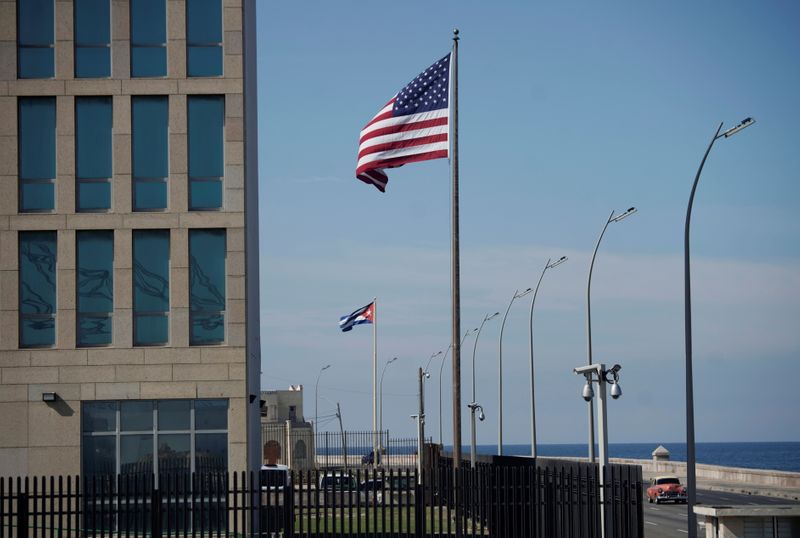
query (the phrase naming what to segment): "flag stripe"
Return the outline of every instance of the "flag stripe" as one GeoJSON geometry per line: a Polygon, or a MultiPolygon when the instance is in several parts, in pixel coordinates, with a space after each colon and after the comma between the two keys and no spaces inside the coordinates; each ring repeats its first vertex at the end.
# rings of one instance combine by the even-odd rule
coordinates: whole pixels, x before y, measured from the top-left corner
{"type": "Polygon", "coordinates": [[[449,118],[449,114],[447,109],[441,109],[414,114],[392,117],[370,124],[361,131],[360,135],[360,139],[364,138],[366,134],[376,130],[392,126],[431,120],[441,118],[449,118]]]}
{"type": "Polygon", "coordinates": [[[369,167],[378,166],[382,168],[395,168],[409,163],[442,158],[448,158],[448,150],[437,150],[423,153],[417,153],[401,157],[390,158],[372,163],[369,167]]]}
{"type": "Polygon", "coordinates": [[[436,151],[444,151],[445,153],[443,157],[446,158],[450,143],[446,142],[438,142],[420,145],[407,148],[400,147],[395,149],[390,149],[377,153],[370,154],[363,157],[358,161],[357,173],[360,173],[368,169],[364,167],[372,168],[377,167],[383,168],[378,163],[384,160],[402,157],[419,153],[426,153],[436,151]]]}
{"type": "Polygon", "coordinates": [[[374,130],[361,137],[360,149],[369,145],[369,141],[378,138],[394,134],[417,130],[428,129],[439,127],[443,127],[447,129],[437,130],[437,132],[448,132],[448,118],[436,118],[414,122],[395,125],[374,130]]]}
{"type": "Polygon", "coordinates": [[[392,137],[386,137],[391,139],[387,142],[367,147],[359,154],[359,158],[372,154],[396,148],[404,148],[437,142],[447,142],[448,138],[448,132],[442,133],[435,133],[428,136],[422,136],[413,138],[409,138],[400,136],[392,137]]]}

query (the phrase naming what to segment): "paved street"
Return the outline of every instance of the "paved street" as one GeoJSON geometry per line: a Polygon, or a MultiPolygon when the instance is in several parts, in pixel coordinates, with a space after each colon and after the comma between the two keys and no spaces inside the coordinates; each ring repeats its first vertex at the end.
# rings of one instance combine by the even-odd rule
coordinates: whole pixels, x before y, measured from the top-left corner
{"type": "MultiPolygon", "coordinates": [[[[673,538],[681,535],[688,534],[686,525],[687,517],[686,505],[662,504],[657,505],[648,503],[645,496],[644,513],[645,538],[673,538]]],[[[771,497],[763,497],[723,492],[717,492],[698,490],[698,502],[713,505],[755,505],[778,504],[794,504],[791,500],[771,497]]],[[[705,535],[699,530],[698,535],[705,535]]]]}

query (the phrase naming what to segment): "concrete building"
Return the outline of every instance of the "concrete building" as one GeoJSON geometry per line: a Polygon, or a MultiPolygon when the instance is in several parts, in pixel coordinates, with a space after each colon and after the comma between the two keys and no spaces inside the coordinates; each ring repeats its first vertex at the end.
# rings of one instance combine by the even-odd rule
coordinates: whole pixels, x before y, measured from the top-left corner
{"type": "Polygon", "coordinates": [[[314,439],[313,425],[305,419],[303,412],[303,385],[291,385],[288,390],[273,390],[260,392],[263,401],[261,422],[262,426],[262,440],[264,460],[274,459],[276,463],[283,463],[295,469],[306,469],[313,468],[314,439]]]}
{"type": "Polygon", "coordinates": [[[245,201],[245,188],[256,178],[255,131],[255,35],[251,0],[0,0],[0,476],[105,473],[168,469],[247,469],[260,451],[258,432],[258,384],[260,354],[255,346],[258,306],[246,303],[246,273],[257,274],[257,256],[246,257],[247,245],[257,244],[257,229],[246,230],[247,212],[256,223],[257,201],[245,201]]]}

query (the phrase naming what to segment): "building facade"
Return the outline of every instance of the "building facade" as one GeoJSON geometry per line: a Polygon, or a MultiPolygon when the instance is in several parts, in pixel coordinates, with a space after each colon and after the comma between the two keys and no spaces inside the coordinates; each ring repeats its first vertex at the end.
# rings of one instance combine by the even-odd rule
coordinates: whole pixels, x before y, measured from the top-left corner
{"type": "Polygon", "coordinates": [[[294,469],[307,469],[314,468],[314,457],[315,449],[313,425],[305,419],[303,412],[303,385],[291,385],[288,390],[277,390],[261,391],[261,398],[263,402],[261,415],[263,457],[264,461],[276,460],[272,463],[280,463],[285,464],[294,469]]]}
{"type": "Polygon", "coordinates": [[[0,0],[0,476],[150,472],[173,470],[240,470],[248,467],[248,409],[252,408],[246,349],[245,246],[245,144],[244,6],[241,0],[0,0]]]}

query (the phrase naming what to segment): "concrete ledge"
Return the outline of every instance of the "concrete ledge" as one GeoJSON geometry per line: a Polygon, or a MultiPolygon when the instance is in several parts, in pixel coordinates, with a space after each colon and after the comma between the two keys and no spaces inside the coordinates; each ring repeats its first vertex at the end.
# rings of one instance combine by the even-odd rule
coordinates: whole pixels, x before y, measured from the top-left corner
{"type": "Polygon", "coordinates": [[[714,517],[800,517],[800,505],[773,505],[751,506],[709,506],[699,505],[694,507],[694,512],[699,515],[714,517]]]}

